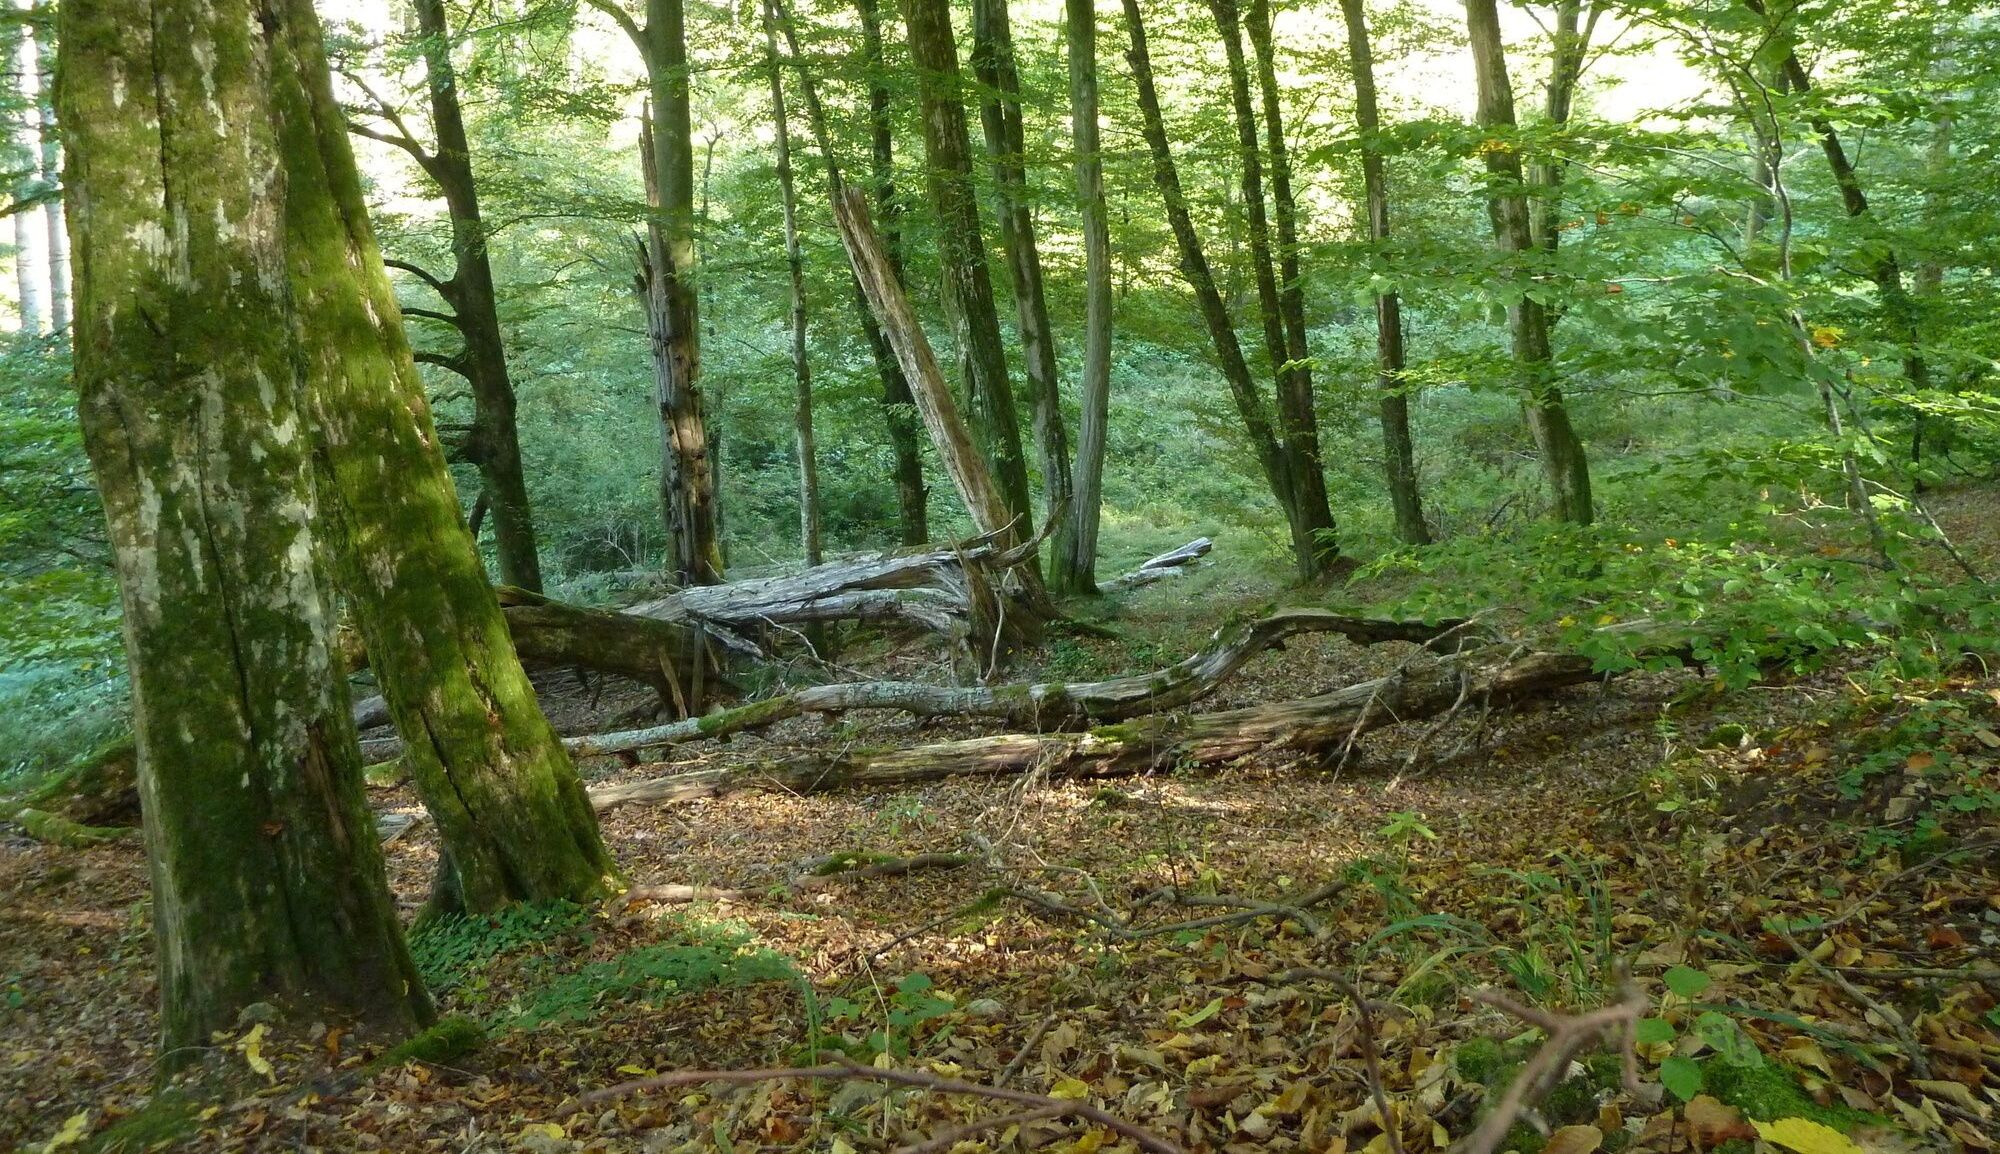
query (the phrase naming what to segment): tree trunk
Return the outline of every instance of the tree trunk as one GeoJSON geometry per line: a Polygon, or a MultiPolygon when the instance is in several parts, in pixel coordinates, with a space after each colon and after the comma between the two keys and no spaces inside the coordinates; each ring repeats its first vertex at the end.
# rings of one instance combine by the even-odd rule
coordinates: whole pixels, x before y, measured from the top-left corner
{"type": "Polygon", "coordinates": [[[443,192],[450,220],[455,271],[443,290],[453,312],[453,323],[464,341],[463,364],[475,405],[465,456],[477,466],[493,523],[500,582],[538,592],[542,587],[535,530],[523,471],[516,419],[516,396],[507,366],[488,251],[451,54],[452,44],[443,0],[414,0],[437,147],[423,166],[443,192]]]}
{"type": "MultiPolygon", "coordinates": [[[[1412,545],[1430,544],[1431,536],[1424,517],[1410,429],[1403,325],[1398,292],[1376,293],[1377,369],[1380,420],[1385,450],[1385,469],[1399,540],[1412,545]]],[[[1355,116],[1360,143],[1369,238],[1378,247],[1391,235],[1386,168],[1380,144],[1380,120],[1374,76],[1374,62],[1362,0],[1341,0],[1348,36],[1349,54],[1356,94],[1355,116]]]]}
{"type": "MultiPolygon", "coordinates": [[[[1292,190],[1289,156],[1284,134],[1268,0],[1248,0],[1243,22],[1254,50],[1268,153],[1276,256],[1278,261],[1277,308],[1283,335],[1284,358],[1274,366],[1279,424],[1294,482],[1300,512],[1319,547],[1314,555],[1322,571],[1338,557],[1337,528],[1327,497],[1308,344],[1297,226],[1298,210],[1292,190]]],[[[1267,265],[1272,251],[1268,246],[1265,257],[1267,265]]],[[[1246,155],[1255,154],[1254,143],[1246,155]]]]}
{"type": "Polygon", "coordinates": [[[144,0],[65,0],[60,14],[66,57],[58,103],[68,132],[74,239],[81,285],[75,352],[80,415],[106,509],[122,595],[160,971],[163,1066],[181,1066],[255,1001],[309,1016],[334,1011],[396,1034],[430,1018],[430,1005],[403,942],[362,789],[361,764],[332,633],[335,616],[317,525],[310,414],[301,370],[319,350],[303,347],[286,269],[303,258],[287,228],[290,199],[307,194],[308,173],[287,173],[283,123],[293,110],[272,101],[292,62],[282,14],[255,4],[181,2],[162,14],[144,0]],[[170,18],[174,45],[155,45],[153,28],[170,18]]]}
{"type": "Polygon", "coordinates": [[[48,302],[51,331],[58,334],[68,333],[72,322],[72,298],[69,241],[65,220],[60,139],[54,104],[54,75],[57,52],[55,33],[56,14],[52,5],[36,9],[33,21],[33,34],[36,40],[39,74],[40,138],[39,159],[42,188],[53,192],[43,207],[48,257],[48,302]]]}
{"type": "Polygon", "coordinates": [[[1145,136],[1154,164],[1154,174],[1176,242],[1183,277],[1192,288],[1253,452],[1292,531],[1294,555],[1301,576],[1309,578],[1321,571],[1315,555],[1318,547],[1295,512],[1292,477],[1284,447],[1277,439],[1237,336],[1233,319],[1221,296],[1194,226],[1164,126],[1164,119],[1152,74],[1144,26],[1137,0],[1122,0],[1131,39],[1128,61],[1132,67],[1145,136]]]}
{"type": "Polygon", "coordinates": [[[1079,593],[1096,592],[1095,564],[1103,493],[1103,475],[1108,429],[1113,318],[1110,250],[1100,134],[1095,0],[1065,0],[1072,141],[1076,155],[1075,173],[1085,259],[1086,320],[1083,365],[1079,385],[1081,408],[1078,443],[1073,478],[1073,500],[1068,519],[1058,531],[1072,539],[1058,549],[1058,556],[1073,559],[1073,568],[1065,574],[1057,567],[1057,585],[1079,593]]]}
{"type": "Polygon", "coordinates": [[[1010,517],[1019,517],[1025,525],[1032,517],[1029,484],[974,188],[962,82],[948,0],[904,0],[908,45],[915,70],[926,146],[928,188],[937,217],[939,258],[944,280],[944,305],[965,370],[966,388],[972,423],[1010,517]]]}
{"type": "MultiPolygon", "coordinates": [[[[1516,263],[1514,274],[1519,283],[1509,288],[1507,310],[1514,359],[1521,376],[1528,422],[1537,447],[1557,519],[1587,525],[1593,516],[1589,470],[1583,448],[1574,431],[1553,372],[1550,317],[1545,305],[1526,292],[1527,263],[1536,253],[1522,163],[1511,142],[1500,142],[1498,147],[1482,148],[1490,176],[1489,212],[1497,248],[1516,263]]],[[[1466,0],[1467,21],[1478,86],[1478,117],[1480,125],[1511,136],[1516,127],[1512,91],[1503,52],[1496,0],[1466,0]]]]}
{"type": "Polygon", "coordinates": [[[1015,511],[1007,503],[962,420],[920,323],[889,263],[868,216],[865,198],[852,187],[842,189],[834,205],[835,216],[851,265],[884,332],[897,353],[934,446],[977,529],[1002,548],[1018,545],[1021,556],[1016,569],[1022,592],[1019,609],[1011,615],[991,603],[991,590],[974,570],[966,570],[974,636],[994,636],[993,659],[997,662],[1004,639],[1027,640],[1037,635],[1043,621],[1055,615],[1034,563],[1034,545],[1015,511]]]}
{"type": "MultiPolygon", "coordinates": [[[[975,76],[982,88],[981,118],[988,150],[994,165],[1000,235],[1014,291],[1019,332],[1033,406],[1033,423],[1042,477],[1044,501],[1051,516],[1074,505],[1073,481],[1054,342],[1025,172],[1025,141],[1021,105],[1021,89],[1006,0],[974,0],[972,7],[974,44],[971,57],[975,76]]],[[[1053,541],[1050,569],[1052,587],[1061,592],[1071,592],[1078,565],[1073,534],[1059,533],[1053,541]]]]}
{"type": "MultiPolygon", "coordinates": [[[[38,84],[40,75],[36,38],[30,24],[24,21],[11,29],[9,73],[17,119],[12,122],[13,150],[24,164],[13,190],[15,203],[29,203],[43,194],[39,161],[42,137],[38,84]]],[[[14,214],[15,266],[20,324],[19,337],[31,341],[49,332],[48,301],[49,256],[45,223],[39,212],[24,212],[14,214]]]]}
{"type": "Polygon", "coordinates": [[[765,0],[763,18],[767,49],[774,132],[775,163],[780,192],[788,272],[792,357],[795,385],[794,416],[795,448],[800,479],[799,492],[802,552],[807,566],[818,566],[822,560],[818,473],[814,440],[810,363],[807,352],[807,316],[802,253],[798,229],[796,195],[775,27],[776,19],[771,0],[765,0]]]}
{"type": "MultiPolygon", "coordinates": [[[[1554,11],[1550,67],[1552,73],[1545,87],[1543,117],[1547,124],[1558,127],[1567,125],[1590,44],[1600,12],[1598,2],[1591,0],[1587,25],[1583,16],[1583,0],[1557,0],[1554,11]]],[[[1552,254],[1559,246],[1562,209],[1562,190],[1567,162],[1558,157],[1537,161],[1529,175],[1535,192],[1529,200],[1531,233],[1537,247],[1552,254]]]]}
{"type": "Polygon", "coordinates": [[[649,222],[646,267],[642,274],[655,379],[655,398],[662,441],[661,502],[672,551],[672,574],[683,585],[715,584],[723,580],[713,473],[700,388],[699,320],[697,298],[692,281],[695,269],[692,135],[689,74],[683,0],[646,0],[646,23],[642,30],[623,16],[647,66],[652,113],[642,126],[643,158],[649,202],[654,210],[649,222]]]}
{"type": "Polygon", "coordinates": [[[324,57],[319,24],[309,0],[265,0],[283,37],[278,107],[283,149],[292,297],[301,320],[330,521],[338,528],[343,585],[385,697],[410,744],[411,777],[437,824],[451,862],[443,895],[481,913],[516,901],[585,900],[602,893],[615,874],[569,759],[541,712],[509,638],[504,618],[465,526],[366,213],[360,181],[324,57]]]}
{"type": "MultiPolygon", "coordinates": [[[[857,281],[854,299],[883,384],[883,406],[893,454],[902,545],[911,546],[928,543],[927,494],[923,476],[920,417],[896,356],[879,329],[857,281]]],[[[892,93],[883,78],[885,65],[877,0],[854,0],[863,30],[863,61],[867,79],[872,190],[888,259],[900,279],[901,267],[899,216],[902,208],[895,185],[892,93]]],[[[834,162],[828,134],[822,124],[817,130],[830,167],[834,162]]]]}

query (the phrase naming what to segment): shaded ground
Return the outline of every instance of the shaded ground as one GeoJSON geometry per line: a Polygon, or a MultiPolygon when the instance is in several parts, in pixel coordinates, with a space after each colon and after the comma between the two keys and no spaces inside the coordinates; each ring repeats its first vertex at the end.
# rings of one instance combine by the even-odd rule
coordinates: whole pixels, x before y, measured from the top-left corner
{"type": "MultiPolygon", "coordinates": [[[[829,1051],[1089,1101],[1191,1149],[1388,1150],[1369,1100],[1360,1018],[1335,987],[1313,980],[1263,981],[1297,966],[1339,967],[1374,999],[1385,1083],[1410,1154],[1462,1137],[1484,1092],[1521,1054],[1467,1040],[1518,1036],[1523,1025],[1465,995],[1489,982],[1551,1007],[1606,1000],[1621,961],[1659,998],[1677,1039],[1647,1046],[1646,1081],[1671,1054],[1694,1059],[1706,1086],[1758,1119],[1815,1111],[1876,1148],[1989,1148],[2000,1084],[2000,1023],[1992,958],[2000,954],[2000,852],[1990,823],[2000,788],[2000,680],[1894,688],[1840,671],[1719,700],[1689,672],[1630,676],[1504,716],[1463,716],[1437,733],[1382,732],[1343,758],[1253,758],[1213,775],[1169,773],[1111,782],[947,781],[890,794],[750,795],[606,814],[605,834],[633,880],[766,889],[831,853],[971,852],[974,864],[716,905],[629,904],[458,928],[417,942],[447,1011],[482,1019],[494,1036],[476,1052],[370,1071],[337,1033],[218,1043],[215,1062],[244,1075],[236,1100],[193,1122],[198,1149],[451,1150],[890,1149],[992,1109],[960,1098],[791,1082],[632,1096],[561,1116],[581,1093],[660,1070],[804,1064],[829,1051]],[[993,891],[1030,887],[1149,925],[1202,913],[1159,903],[1159,888],[1280,900],[1344,878],[1348,888],[1314,920],[1278,919],[1125,941],[993,891]],[[1661,977],[1674,965],[1699,972],[1699,1007],[1667,995],[1661,977]],[[1759,1066],[1720,1058],[1747,1036],[1759,1066]],[[277,1063],[271,1083],[251,1073],[253,1055],[277,1063]]],[[[8,839],[0,856],[0,1147],[47,1139],[82,1111],[86,1133],[146,1101],[155,1028],[143,858],[135,845],[68,852],[8,839]]],[[[1171,662],[1220,617],[1277,593],[1224,567],[1135,595],[1116,641],[1062,639],[1036,659],[1049,675],[1070,678],[1171,662]]],[[[1261,659],[1202,710],[1312,694],[1392,669],[1403,652],[1312,637],[1261,659]]],[[[660,774],[784,748],[918,743],[975,731],[874,717],[852,722],[800,719],[732,745],[687,747],[670,765],[589,767],[596,779],[660,774]]],[[[1691,1132],[1678,1111],[1655,1113],[1581,1074],[1549,1121],[1595,1126],[1606,1147],[1674,1151],[1752,1132],[1691,1132]]],[[[567,678],[546,685],[559,725],[581,729],[631,710],[643,699],[612,689],[597,697],[567,678]]],[[[412,912],[427,892],[436,847],[422,827],[390,846],[393,884],[412,912]]],[[[1105,1134],[1054,1121],[1015,1129],[1011,1142],[1095,1150],[1105,1134]]],[[[854,655],[872,668],[933,662],[912,651],[854,655]]],[[[380,789],[378,808],[415,808],[406,789],[380,789]]]]}

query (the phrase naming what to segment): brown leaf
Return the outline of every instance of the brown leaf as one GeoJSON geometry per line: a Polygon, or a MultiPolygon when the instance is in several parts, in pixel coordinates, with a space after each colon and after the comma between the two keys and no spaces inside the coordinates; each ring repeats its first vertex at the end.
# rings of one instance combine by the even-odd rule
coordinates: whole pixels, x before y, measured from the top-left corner
{"type": "Polygon", "coordinates": [[[1603,1144],[1604,1132],[1594,1125],[1574,1125],[1562,1127],[1551,1134],[1544,1148],[1544,1154],[1592,1154],[1603,1144]]]}
{"type": "Polygon", "coordinates": [[[1750,1140],[1758,1136],[1738,1108],[1726,1105],[1710,1095],[1699,1095],[1689,1102],[1684,1110],[1685,1119],[1701,1147],[1712,1148],[1724,1142],[1736,1139],[1750,1140]]]}

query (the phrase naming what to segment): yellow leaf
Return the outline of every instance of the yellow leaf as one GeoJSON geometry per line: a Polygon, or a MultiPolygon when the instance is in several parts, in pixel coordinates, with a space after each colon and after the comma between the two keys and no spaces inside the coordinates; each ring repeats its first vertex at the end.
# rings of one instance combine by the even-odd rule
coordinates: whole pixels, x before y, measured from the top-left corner
{"type": "Polygon", "coordinates": [[[54,1151],[76,1144],[88,1132],[90,1120],[90,1111],[86,1110],[72,1115],[63,1124],[54,1136],[41,1148],[45,1151],[54,1151]]]}
{"type": "Polygon", "coordinates": [[[1768,1142],[1800,1154],[1862,1154],[1860,1147],[1839,1132],[1823,1124],[1802,1118],[1789,1117],[1767,1122],[1753,1120],[1753,1124],[1761,1137],[1768,1142]]]}
{"type": "Polygon", "coordinates": [[[1080,1137],[1067,1148],[1068,1154],[1095,1154],[1104,1144],[1108,1135],[1102,1128],[1094,1128],[1080,1137]]]}
{"type": "Polygon", "coordinates": [[[1449,1145],[1452,1138],[1445,1127],[1434,1120],[1433,1124],[1432,1139],[1433,1147],[1438,1150],[1445,1150],[1449,1145]]]}
{"type": "Polygon", "coordinates": [[[270,1062],[262,1055],[261,1044],[267,1027],[262,1023],[258,1023],[242,1038],[238,1045],[247,1063],[254,1072],[275,1081],[275,1072],[270,1062]]]}
{"type": "Polygon", "coordinates": [[[1078,1101],[1088,1100],[1091,1090],[1087,1084],[1073,1077],[1064,1075],[1059,1077],[1050,1092],[1050,1097],[1063,1100],[1078,1101]]]}
{"type": "Polygon", "coordinates": [[[616,1072],[641,1077],[650,1077],[656,1075],[654,1070],[633,1064],[626,1064],[618,1067],[616,1072]]]}
{"type": "Polygon", "coordinates": [[[1829,1059],[1815,1042],[1803,1036],[1796,1036],[1787,1040],[1783,1048],[1784,1057],[1795,1065],[1809,1067],[1816,1069],[1830,1078],[1836,1076],[1829,1059]]]}
{"type": "Polygon", "coordinates": [[[833,1140],[831,1154],[857,1154],[855,1147],[848,1142],[845,1138],[836,1136],[833,1140]]]}
{"type": "Polygon", "coordinates": [[[524,1126],[518,1134],[517,1138],[538,1137],[557,1140],[565,1138],[566,1134],[564,1130],[560,1125],[551,1122],[529,1123],[524,1126]]]}

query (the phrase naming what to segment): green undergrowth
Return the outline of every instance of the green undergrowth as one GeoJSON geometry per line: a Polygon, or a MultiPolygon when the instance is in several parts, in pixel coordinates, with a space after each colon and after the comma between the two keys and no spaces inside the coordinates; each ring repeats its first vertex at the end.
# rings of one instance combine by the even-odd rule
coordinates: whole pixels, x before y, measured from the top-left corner
{"type": "Polygon", "coordinates": [[[768,981],[800,981],[803,977],[792,960],[754,942],[754,936],[740,925],[683,923],[673,942],[634,948],[606,961],[590,963],[551,982],[539,992],[521,1001],[504,1023],[510,1027],[528,1029],[551,1023],[572,1023],[587,1020],[607,1001],[637,1001],[652,1005],[717,987],[733,987],[768,981]]]}
{"type": "Polygon", "coordinates": [[[410,950],[428,989],[435,995],[447,994],[469,984],[477,984],[495,960],[539,946],[548,947],[588,924],[591,912],[585,907],[568,901],[516,905],[494,914],[440,917],[421,926],[409,938],[410,950]]]}

